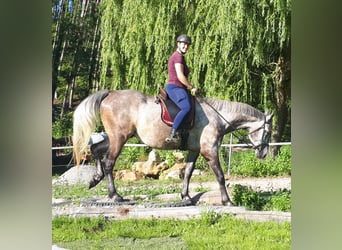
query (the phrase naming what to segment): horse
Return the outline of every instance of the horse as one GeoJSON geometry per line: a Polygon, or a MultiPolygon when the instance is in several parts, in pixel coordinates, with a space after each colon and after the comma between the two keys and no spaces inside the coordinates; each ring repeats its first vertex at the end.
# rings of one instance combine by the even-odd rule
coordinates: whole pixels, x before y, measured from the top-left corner
{"type": "MultiPolygon", "coordinates": [[[[124,145],[130,137],[136,136],[145,144],[154,149],[175,150],[181,148],[179,143],[169,143],[164,140],[170,134],[171,128],[161,120],[161,106],[155,102],[155,97],[146,95],[138,90],[101,90],[92,94],[83,100],[76,108],[73,115],[73,151],[77,166],[81,165],[81,155],[88,151],[90,137],[100,120],[108,138],[90,147],[96,164],[96,172],[89,184],[89,189],[95,186],[107,175],[108,196],[116,202],[124,201],[123,197],[117,192],[114,183],[113,171],[116,160],[120,154],[124,145]]],[[[198,156],[202,155],[214,173],[219,186],[222,205],[234,206],[227,192],[224,173],[220,164],[218,150],[224,135],[239,129],[247,130],[249,139],[252,147],[255,151],[256,158],[264,159],[267,155],[272,127],[272,120],[273,114],[268,112],[262,112],[248,104],[202,97],[197,96],[195,103],[195,118],[193,127],[188,130],[188,135],[184,150],[188,151],[181,195],[182,201],[191,201],[189,194],[189,184],[198,156]]]]}

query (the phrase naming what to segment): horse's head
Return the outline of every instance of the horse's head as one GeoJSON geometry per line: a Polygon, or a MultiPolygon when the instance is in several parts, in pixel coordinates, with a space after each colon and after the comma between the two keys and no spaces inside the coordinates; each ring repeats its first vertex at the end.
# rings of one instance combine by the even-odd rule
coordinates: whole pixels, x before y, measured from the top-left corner
{"type": "Polygon", "coordinates": [[[253,145],[253,149],[255,149],[255,156],[259,159],[264,159],[266,156],[268,151],[270,136],[271,138],[272,123],[273,113],[269,114],[265,112],[264,120],[261,126],[254,128],[251,127],[248,136],[253,145]]]}

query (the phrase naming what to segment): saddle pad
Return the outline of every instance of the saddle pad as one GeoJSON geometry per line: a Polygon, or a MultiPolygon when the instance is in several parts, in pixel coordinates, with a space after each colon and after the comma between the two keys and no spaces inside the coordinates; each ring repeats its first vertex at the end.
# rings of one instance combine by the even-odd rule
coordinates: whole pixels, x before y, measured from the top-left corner
{"type": "MultiPolygon", "coordinates": [[[[165,100],[161,98],[159,98],[159,102],[161,107],[161,118],[164,123],[169,126],[172,127],[174,118],[180,110],[170,98],[169,100],[169,98],[165,100]]],[[[191,102],[191,109],[189,113],[185,118],[185,119],[180,128],[183,129],[190,129],[194,126],[195,108],[195,97],[191,96],[190,100],[191,102]]]]}

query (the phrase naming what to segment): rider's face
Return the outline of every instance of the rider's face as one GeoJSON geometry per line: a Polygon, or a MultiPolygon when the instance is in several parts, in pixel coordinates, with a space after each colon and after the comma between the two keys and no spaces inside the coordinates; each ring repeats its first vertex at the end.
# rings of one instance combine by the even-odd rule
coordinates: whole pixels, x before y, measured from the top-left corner
{"type": "Polygon", "coordinates": [[[186,43],[182,42],[178,42],[178,50],[183,54],[185,54],[188,50],[190,45],[186,43]]]}

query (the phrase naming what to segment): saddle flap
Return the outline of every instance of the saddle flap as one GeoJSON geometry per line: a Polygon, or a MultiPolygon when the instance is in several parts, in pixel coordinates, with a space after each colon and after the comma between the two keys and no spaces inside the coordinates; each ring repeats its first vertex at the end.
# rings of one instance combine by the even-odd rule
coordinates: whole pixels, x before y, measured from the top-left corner
{"type": "Polygon", "coordinates": [[[168,96],[166,92],[163,87],[160,86],[160,90],[159,94],[160,98],[164,100],[164,101],[168,99],[168,96]]]}
{"type": "MultiPolygon", "coordinates": [[[[160,88],[160,92],[158,96],[156,98],[156,103],[159,103],[161,107],[161,118],[164,123],[171,127],[173,125],[173,121],[176,115],[179,111],[180,110],[174,102],[170,99],[169,99],[167,94],[165,90],[161,87],[160,88]]],[[[182,129],[190,129],[194,126],[195,110],[195,97],[191,95],[190,94],[191,109],[189,113],[185,118],[181,126],[182,129]]]]}

